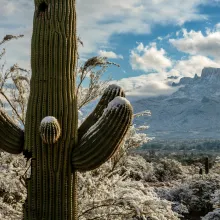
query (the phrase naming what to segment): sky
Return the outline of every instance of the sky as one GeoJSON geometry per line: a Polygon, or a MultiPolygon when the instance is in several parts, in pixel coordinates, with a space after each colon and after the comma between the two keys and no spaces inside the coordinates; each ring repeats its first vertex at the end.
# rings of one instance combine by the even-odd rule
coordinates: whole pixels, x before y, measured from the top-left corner
{"type": "MultiPolygon", "coordinates": [[[[114,82],[122,86],[130,95],[137,96],[155,96],[159,95],[170,94],[176,91],[170,86],[171,82],[166,77],[173,76],[183,77],[187,76],[192,77],[196,74],[201,75],[201,72],[204,67],[220,67],[220,0],[119,0],[115,1],[109,0],[77,0],[77,32],[80,38],[83,42],[84,46],[79,48],[79,53],[82,60],[83,61],[93,56],[106,56],[111,61],[120,65],[120,68],[116,67],[110,67],[105,74],[105,77],[112,76],[114,82]]],[[[0,11],[0,38],[2,38],[7,34],[24,34],[24,38],[3,45],[7,52],[4,58],[8,66],[18,63],[20,67],[31,69],[30,64],[30,47],[32,28],[32,20],[34,9],[34,1],[26,0],[0,0],[1,4],[0,11]]]]}

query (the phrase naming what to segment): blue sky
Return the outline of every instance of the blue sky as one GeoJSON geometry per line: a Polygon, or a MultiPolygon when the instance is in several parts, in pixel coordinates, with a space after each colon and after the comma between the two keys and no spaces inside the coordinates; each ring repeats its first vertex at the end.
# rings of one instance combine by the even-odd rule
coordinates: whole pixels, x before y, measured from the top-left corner
{"type": "MultiPolygon", "coordinates": [[[[144,94],[148,96],[172,93],[174,91],[167,80],[167,76],[175,75],[180,77],[187,76],[193,76],[196,72],[199,76],[204,66],[220,67],[220,0],[119,0],[115,1],[109,0],[77,0],[77,6],[78,20],[77,27],[79,35],[85,46],[80,48],[80,55],[83,60],[92,56],[100,55],[109,57],[110,61],[120,64],[121,68],[112,67],[107,71],[106,75],[110,74],[117,83],[121,85],[127,90],[132,91],[133,95],[139,96],[144,94]]],[[[9,66],[16,62],[22,67],[30,69],[30,43],[32,27],[32,19],[34,8],[33,1],[27,0],[1,0],[0,17],[0,37],[2,38],[7,34],[24,34],[25,38],[6,44],[5,46],[7,53],[5,60],[9,66]]]]}

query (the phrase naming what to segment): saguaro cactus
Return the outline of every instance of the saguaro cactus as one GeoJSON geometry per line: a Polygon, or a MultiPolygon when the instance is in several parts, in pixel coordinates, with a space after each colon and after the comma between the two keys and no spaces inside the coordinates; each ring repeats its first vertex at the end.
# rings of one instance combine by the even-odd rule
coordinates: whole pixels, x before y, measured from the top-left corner
{"type": "Polygon", "coordinates": [[[209,174],[209,167],[210,169],[209,162],[209,157],[205,157],[205,174],[209,174]]]}
{"type": "Polygon", "coordinates": [[[78,132],[77,98],[75,89],[76,77],[75,69],[76,65],[77,53],[76,20],[75,0],[35,0],[35,8],[32,41],[31,56],[31,61],[32,73],[30,94],[26,116],[25,132],[18,128],[8,116],[1,109],[0,114],[0,147],[7,152],[17,154],[22,152],[27,158],[31,158],[31,176],[27,181],[27,197],[24,207],[24,220],[77,220],[77,202],[76,191],[77,179],[76,174],[77,170],[86,171],[93,169],[99,166],[112,156],[120,145],[131,123],[132,117],[132,108],[128,101],[123,97],[124,93],[120,87],[112,85],[107,89],[93,113],[88,117],[79,129],[79,138],[78,132]]]}

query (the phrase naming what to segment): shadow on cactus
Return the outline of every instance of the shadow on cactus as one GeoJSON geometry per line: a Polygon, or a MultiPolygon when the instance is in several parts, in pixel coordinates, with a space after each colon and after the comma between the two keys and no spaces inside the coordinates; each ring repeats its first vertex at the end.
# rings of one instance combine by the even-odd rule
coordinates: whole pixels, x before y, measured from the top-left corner
{"type": "Polygon", "coordinates": [[[77,51],[76,21],[75,0],[59,1],[58,0],[52,1],[47,0],[43,1],[35,1],[35,8],[31,50],[31,63],[32,73],[30,87],[30,93],[26,115],[24,131],[15,125],[8,115],[2,110],[0,110],[0,148],[8,152],[15,154],[23,153],[26,157],[31,159],[31,177],[27,179],[26,183],[27,191],[27,198],[23,210],[25,220],[36,220],[41,219],[50,220],[75,220],[78,218],[77,209],[77,171],[86,171],[94,169],[98,167],[105,162],[116,152],[123,140],[132,122],[132,108],[130,104],[124,97],[124,92],[120,87],[113,85],[109,86],[95,109],[78,129],[78,117],[76,79],[77,51]]]}

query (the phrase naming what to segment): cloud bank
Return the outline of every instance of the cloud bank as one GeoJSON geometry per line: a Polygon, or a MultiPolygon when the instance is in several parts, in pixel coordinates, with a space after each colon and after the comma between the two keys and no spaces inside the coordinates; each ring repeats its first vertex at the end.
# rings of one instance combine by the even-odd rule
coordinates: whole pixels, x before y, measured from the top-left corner
{"type": "MultiPolygon", "coordinates": [[[[149,34],[151,31],[151,27],[157,24],[167,25],[168,24],[180,25],[188,21],[206,19],[206,16],[202,14],[197,10],[200,5],[211,3],[207,0],[192,0],[188,1],[176,0],[170,0],[168,5],[167,1],[159,0],[146,1],[138,0],[119,0],[115,1],[109,0],[93,0],[91,5],[91,0],[81,0],[77,2],[78,33],[84,44],[80,49],[81,58],[91,56],[91,53],[97,53],[101,46],[109,46],[109,40],[112,35],[124,33],[141,34],[149,34]]],[[[30,58],[30,43],[32,28],[32,20],[34,9],[33,1],[23,0],[1,0],[0,17],[0,35],[2,38],[7,34],[25,34],[25,38],[19,41],[19,43],[14,42],[7,45],[8,56],[7,59],[8,63],[12,65],[15,60],[25,66],[23,67],[28,67],[30,58]]]]}
{"type": "Polygon", "coordinates": [[[183,37],[179,39],[169,39],[170,43],[180,51],[191,54],[192,55],[198,55],[211,56],[215,58],[220,59],[220,30],[217,30],[220,28],[220,24],[216,24],[216,30],[212,31],[208,29],[204,35],[201,31],[197,32],[193,30],[189,31],[189,32],[185,29],[182,30],[183,34],[183,37]]]}
{"type": "MultiPolygon", "coordinates": [[[[209,17],[199,12],[199,6],[214,3],[218,4],[217,0],[169,0],[169,4],[163,0],[153,0],[149,1],[135,0],[119,0],[115,1],[109,0],[92,0],[81,0],[77,2],[77,26],[77,31],[85,46],[80,48],[80,57],[87,58],[93,54],[101,54],[113,59],[122,59],[123,55],[112,52],[112,46],[109,42],[111,37],[115,34],[132,34],[133,36],[141,34],[150,34],[152,29],[156,25],[170,25],[180,26],[186,22],[201,20],[205,21],[209,17]],[[105,50],[100,50],[100,48],[109,48],[105,50]]],[[[220,23],[218,23],[213,31],[208,31],[204,34],[193,30],[188,31],[183,29],[183,37],[176,39],[170,39],[170,43],[179,50],[191,55],[181,60],[172,60],[168,55],[164,48],[158,48],[157,43],[150,43],[144,46],[144,43],[139,43],[137,47],[132,49],[130,55],[130,65],[134,71],[140,71],[145,72],[156,71],[157,73],[145,75],[124,79],[118,82],[125,87],[126,90],[130,90],[130,95],[136,96],[140,95],[150,96],[173,93],[173,88],[169,87],[169,82],[166,77],[171,75],[180,76],[194,76],[195,73],[200,74],[203,67],[208,66],[219,67],[219,37],[220,23]],[[207,57],[211,55],[214,59],[207,57]]],[[[10,66],[17,62],[25,68],[30,68],[30,47],[32,28],[32,20],[34,9],[33,1],[23,0],[1,0],[0,17],[0,37],[4,37],[7,34],[25,34],[24,38],[18,40],[5,45],[7,52],[6,60],[10,66]]]]}
{"type": "Polygon", "coordinates": [[[165,73],[159,73],[161,74],[155,73],[151,73],[153,74],[142,75],[135,77],[131,77],[122,79],[118,81],[113,81],[112,83],[119,85],[124,89],[129,100],[132,101],[142,99],[144,98],[157,96],[164,95],[169,95],[176,91],[179,88],[175,87],[171,87],[169,83],[170,82],[172,82],[167,79],[167,74],[165,73]]]}
{"type": "Polygon", "coordinates": [[[219,24],[215,24],[215,31],[208,32],[206,38],[199,32],[183,30],[184,38],[175,40],[176,39],[168,39],[168,41],[180,50],[189,54],[190,55],[180,60],[173,60],[166,57],[167,52],[162,48],[158,49],[156,43],[151,43],[145,47],[143,43],[139,43],[137,47],[131,50],[130,57],[130,64],[134,70],[139,71],[146,72],[146,75],[143,75],[135,77],[125,78],[118,81],[115,83],[125,88],[130,99],[135,100],[153,96],[166,95],[170,95],[178,89],[171,86],[174,81],[178,82],[181,77],[192,77],[196,74],[200,77],[203,67],[213,67],[220,68],[220,63],[218,59],[220,55],[218,46],[220,45],[218,42],[218,30],[219,24]],[[169,76],[176,76],[178,80],[168,79],[169,76]],[[212,59],[207,56],[212,54],[215,59],[212,59]],[[148,73],[151,71],[156,71],[156,73],[148,73]]]}

